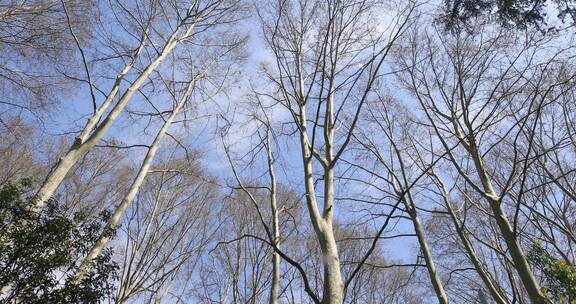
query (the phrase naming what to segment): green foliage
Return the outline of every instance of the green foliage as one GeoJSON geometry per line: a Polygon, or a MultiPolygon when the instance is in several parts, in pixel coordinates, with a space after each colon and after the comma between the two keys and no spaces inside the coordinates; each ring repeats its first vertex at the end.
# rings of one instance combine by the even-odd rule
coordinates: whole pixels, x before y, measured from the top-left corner
{"type": "Polygon", "coordinates": [[[545,284],[542,288],[555,303],[576,303],[576,266],[554,257],[539,243],[534,243],[531,247],[528,253],[528,258],[535,268],[541,271],[545,280],[545,284]]]}
{"type": "Polygon", "coordinates": [[[25,193],[31,188],[32,180],[26,179],[14,184],[4,185],[0,190],[0,287],[3,291],[0,297],[0,303],[10,303],[17,299],[18,303],[96,303],[113,292],[118,266],[112,260],[112,251],[108,249],[98,257],[88,276],[78,284],[71,284],[70,276],[77,270],[79,260],[83,258],[98,236],[109,216],[106,212],[99,215],[96,219],[90,220],[85,214],[77,213],[70,217],[56,200],[50,200],[46,208],[39,214],[29,211],[33,200],[25,198],[25,193]]]}
{"type": "Polygon", "coordinates": [[[563,0],[445,0],[445,12],[441,19],[446,24],[448,28],[454,28],[460,25],[468,26],[474,23],[470,21],[481,18],[490,21],[495,21],[506,27],[517,27],[523,29],[529,27],[535,27],[542,30],[549,30],[554,29],[552,25],[547,25],[547,18],[550,14],[555,15],[561,22],[576,22],[576,2],[572,0],[567,1],[563,0]]]}

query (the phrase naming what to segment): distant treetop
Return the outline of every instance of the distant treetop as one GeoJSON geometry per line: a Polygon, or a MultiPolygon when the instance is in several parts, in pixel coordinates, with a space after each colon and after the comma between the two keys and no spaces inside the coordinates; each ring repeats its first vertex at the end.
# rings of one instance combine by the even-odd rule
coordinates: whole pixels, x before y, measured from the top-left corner
{"type": "Polygon", "coordinates": [[[533,27],[545,31],[556,29],[556,25],[550,23],[550,17],[556,17],[562,24],[574,26],[576,23],[576,0],[444,0],[445,10],[441,20],[448,29],[452,30],[462,26],[466,27],[470,25],[472,21],[479,19],[495,22],[507,27],[526,28],[533,27]]]}

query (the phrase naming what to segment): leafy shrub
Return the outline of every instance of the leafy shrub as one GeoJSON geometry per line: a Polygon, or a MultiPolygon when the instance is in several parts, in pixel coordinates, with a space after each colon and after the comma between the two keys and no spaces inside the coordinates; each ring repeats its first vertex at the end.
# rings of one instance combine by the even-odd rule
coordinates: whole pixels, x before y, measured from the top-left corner
{"type": "Polygon", "coordinates": [[[29,178],[21,181],[4,185],[0,190],[0,289],[0,303],[65,303],[96,303],[108,296],[114,291],[114,282],[117,277],[118,266],[112,259],[112,251],[109,247],[97,258],[89,274],[78,284],[71,283],[70,277],[78,268],[78,264],[95,241],[110,215],[105,211],[93,220],[81,212],[68,216],[64,207],[52,198],[40,213],[30,211],[33,201],[24,194],[33,186],[29,178]]]}
{"type": "Polygon", "coordinates": [[[576,266],[554,257],[539,243],[534,243],[531,247],[528,253],[528,258],[535,268],[539,270],[544,277],[544,284],[542,288],[545,293],[556,303],[576,303],[576,266]]]}

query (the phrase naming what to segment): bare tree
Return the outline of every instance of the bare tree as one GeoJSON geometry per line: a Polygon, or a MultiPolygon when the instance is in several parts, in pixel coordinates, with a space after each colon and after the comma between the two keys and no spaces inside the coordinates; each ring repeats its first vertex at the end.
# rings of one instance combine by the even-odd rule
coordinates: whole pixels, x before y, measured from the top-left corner
{"type": "Polygon", "coordinates": [[[74,56],[75,47],[73,38],[68,34],[68,25],[74,26],[77,36],[83,42],[89,40],[94,24],[88,16],[97,16],[97,8],[94,1],[82,1],[70,0],[66,1],[67,12],[59,1],[46,1],[28,0],[26,1],[4,1],[0,6],[0,89],[3,93],[0,106],[6,116],[9,113],[19,116],[24,113],[27,117],[41,118],[44,112],[54,105],[59,95],[66,95],[66,90],[75,91],[70,81],[63,75],[72,73],[80,67],[65,58],[74,56]]]}
{"type": "Polygon", "coordinates": [[[255,150],[259,150],[259,146],[263,146],[267,166],[266,170],[269,179],[265,186],[246,186],[237,172],[236,165],[229,152],[230,147],[225,144],[225,149],[235,178],[241,191],[247,195],[257,212],[257,216],[267,234],[267,237],[273,249],[272,254],[272,267],[271,282],[269,298],[269,303],[279,303],[281,274],[280,263],[281,258],[279,253],[281,236],[280,233],[279,212],[277,200],[277,188],[276,173],[274,168],[275,158],[272,144],[271,133],[272,124],[262,104],[258,103],[257,108],[257,112],[253,114],[254,119],[260,124],[256,132],[260,142],[255,150]],[[269,224],[264,217],[259,205],[261,204],[255,193],[249,189],[253,187],[258,188],[262,187],[268,189],[268,200],[270,211],[271,223],[269,224]]]}
{"type": "Polygon", "coordinates": [[[523,202],[518,199],[516,189],[523,193],[527,166],[531,159],[533,136],[523,137],[524,132],[530,130],[534,121],[538,121],[541,110],[564,94],[563,84],[574,84],[571,77],[558,81],[550,81],[549,74],[562,58],[573,56],[572,48],[560,48],[543,55],[541,45],[551,42],[532,34],[522,37],[502,31],[490,31],[481,27],[471,33],[461,33],[452,39],[427,34],[421,39],[414,36],[401,60],[401,66],[406,72],[401,79],[415,98],[435,135],[435,139],[447,154],[447,159],[470,188],[485,200],[498,229],[525,291],[533,303],[547,303],[546,298],[528,261],[521,242],[522,234],[517,221],[523,202]],[[510,114],[515,112],[521,115],[521,119],[510,119],[510,114]],[[452,149],[453,143],[462,148],[452,149]],[[520,138],[526,138],[527,142],[521,143],[520,138]]]}
{"type": "Polygon", "coordinates": [[[128,191],[114,211],[103,232],[93,247],[91,248],[86,257],[82,262],[77,272],[74,277],[74,282],[79,282],[88,272],[91,266],[91,262],[100,254],[106,244],[109,240],[111,232],[117,229],[127,209],[137,194],[152,165],[156,153],[160,147],[160,144],[168,129],[184,105],[188,103],[196,82],[198,75],[193,75],[191,80],[189,80],[185,90],[175,104],[170,114],[165,120],[149,148],[136,177],[132,183],[128,191]]]}
{"type": "Polygon", "coordinates": [[[425,208],[422,203],[416,203],[420,198],[411,189],[416,183],[412,180],[414,176],[420,176],[424,173],[429,171],[428,167],[418,167],[414,157],[420,153],[415,147],[414,142],[418,140],[416,128],[412,124],[410,115],[392,101],[379,94],[375,102],[371,102],[367,110],[368,114],[366,120],[370,122],[365,133],[370,133],[354,137],[359,140],[361,146],[369,155],[369,162],[376,162],[384,173],[376,172],[372,169],[362,167],[364,171],[368,173],[387,184],[390,190],[386,190],[392,197],[403,202],[404,206],[403,212],[407,213],[411,221],[420,249],[425,260],[431,283],[438,299],[439,303],[449,303],[442,281],[438,272],[427,241],[425,232],[418,213],[425,208]],[[373,136],[375,130],[378,131],[376,137],[373,136]],[[384,134],[385,141],[381,139],[384,134]]]}
{"type": "Polygon", "coordinates": [[[125,235],[126,245],[122,260],[122,275],[115,303],[122,303],[135,298],[153,298],[158,304],[164,298],[170,298],[170,292],[186,274],[194,272],[201,256],[206,250],[206,246],[219,226],[210,224],[210,220],[214,215],[210,206],[217,197],[215,184],[195,165],[188,162],[169,159],[165,162],[157,165],[152,176],[148,177],[134,203],[127,212],[125,229],[120,232],[125,235]]]}
{"type": "MultiPolygon", "coordinates": [[[[140,38],[136,49],[128,55],[130,59],[118,74],[106,98],[99,107],[94,106],[94,112],[68,151],[62,156],[46,178],[36,195],[37,201],[35,208],[41,209],[48,198],[52,196],[72,166],[89,150],[97,144],[126,106],[133,96],[141,87],[148,78],[172,52],[176,46],[184,41],[194,39],[196,33],[201,33],[212,27],[229,20],[229,16],[236,6],[234,1],[217,0],[201,3],[194,1],[187,7],[181,7],[176,4],[172,5],[165,5],[154,1],[150,10],[159,14],[169,11],[171,15],[166,15],[166,19],[159,23],[170,28],[170,35],[165,38],[160,35],[160,42],[150,41],[151,33],[161,29],[155,27],[154,21],[158,16],[154,13],[141,23],[137,20],[137,27],[139,31],[133,35],[140,38]],[[136,77],[123,92],[117,102],[113,102],[120,91],[125,76],[132,70],[143,51],[147,51],[151,47],[154,55],[141,71],[137,73],[136,77]],[[174,23],[170,18],[174,18],[174,23]],[[111,107],[110,111],[106,111],[111,107]]],[[[95,96],[92,101],[96,105],[95,96]]]]}
{"type": "Polygon", "coordinates": [[[299,138],[308,213],[322,252],[323,274],[322,303],[343,303],[344,288],[337,245],[333,230],[334,200],[334,172],[339,159],[345,152],[359,118],[362,107],[373,88],[374,83],[383,76],[381,68],[393,44],[403,32],[411,17],[415,4],[409,3],[399,11],[390,23],[380,24],[375,17],[383,7],[379,1],[355,1],[348,3],[337,1],[277,1],[268,9],[260,9],[259,13],[266,43],[273,55],[272,64],[263,71],[275,90],[267,95],[276,103],[281,104],[289,113],[299,138]],[[317,195],[316,188],[317,181],[323,185],[322,195],[317,195]],[[320,166],[321,174],[318,180],[315,175],[315,164],[320,166]],[[321,209],[317,202],[320,198],[323,203],[321,209]],[[379,26],[387,27],[387,31],[381,31],[379,26]]]}
{"type": "MultiPolygon", "coordinates": [[[[66,297],[82,294],[73,292],[94,283],[109,303],[304,303],[325,304],[396,303],[552,303],[571,299],[576,247],[576,35],[571,29],[540,32],[467,18],[466,29],[456,26],[447,31],[437,22],[443,6],[435,2],[372,0],[276,0],[248,3],[241,0],[11,0],[0,3],[0,187],[3,192],[0,203],[5,205],[2,246],[17,244],[19,232],[33,227],[57,205],[59,218],[74,225],[62,231],[81,231],[73,256],[34,247],[58,264],[51,288],[66,297]],[[10,201],[19,179],[27,192],[10,201]],[[28,177],[46,179],[29,189],[28,177]]],[[[15,300],[50,295],[40,290],[18,295],[18,270],[0,292],[15,300]]],[[[459,10],[475,1],[448,3],[459,10]]],[[[67,249],[69,241],[42,244],[67,249]]],[[[521,12],[543,12],[542,5],[521,12]]],[[[18,251],[7,260],[19,259],[18,251]]]]}
{"type": "Polygon", "coordinates": [[[492,298],[497,303],[504,304],[509,302],[504,292],[498,283],[484,265],[477,254],[464,224],[457,213],[459,213],[454,207],[450,197],[450,193],[441,179],[437,176],[433,170],[431,170],[430,174],[438,187],[445,205],[461,243],[464,247],[469,259],[488,290],[492,298]]]}

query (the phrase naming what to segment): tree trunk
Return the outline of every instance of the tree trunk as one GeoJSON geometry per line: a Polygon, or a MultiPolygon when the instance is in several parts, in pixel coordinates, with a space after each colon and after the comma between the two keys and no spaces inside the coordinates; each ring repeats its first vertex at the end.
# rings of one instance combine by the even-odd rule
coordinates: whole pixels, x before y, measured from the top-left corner
{"type": "Polygon", "coordinates": [[[338,304],[343,303],[343,284],[341,274],[341,269],[338,251],[331,223],[325,225],[324,231],[320,236],[322,253],[324,262],[324,278],[322,304],[338,304]]]}
{"type": "Polygon", "coordinates": [[[411,197],[410,192],[404,192],[398,185],[394,176],[393,179],[393,188],[397,195],[404,195],[402,200],[411,219],[418,241],[422,253],[426,262],[426,267],[428,271],[430,280],[440,304],[449,304],[448,299],[441,280],[435,266],[434,260],[427,244],[424,231],[422,227],[414,204],[411,197]]]}
{"type": "Polygon", "coordinates": [[[343,292],[344,286],[342,281],[339,256],[333,229],[332,220],[334,196],[333,183],[333,173],[331,168],[325,168],[325,175],[324,187],[325,191],[324,204],[324,213],[322,216],[318,209],[313,177],[312,152],[309,146],[309,141],[307,136],[305,108],[302,104],[300,107],[300,140],[304,169],[304,176],[306,192],[306,200],[309,213],[321,251],[323,260],[323,289],[322,304],[341,304],[343,301],[343,292]]]}
{"type": "Polygon", "coordinates": [[[104,230],[85,258],[81,263],[78,270],[73,278],[73,282],[77,283],[81,281],[91,268],[93,260],[97,258],[102,251],[109,240],[108,232],[114,230],[118,227],[120,222],[123,217],[126,210],[138,192],[151,166],[156,153],[167,130],[190,95],[195,81],[191,80],[186,91],[162,126],[158,132],[145,157],[137,175],[128,192],[124,197],[119,205],[115,210],[112,216],[107,223],[104,230]]]}
{"type": "MultiPolygon", "coordinates": [[[[424,230],[421,225],[415,205],[412,198],[411,193],[409,188],[403,189],[398,179],[392,169],[388,169],[391,176],[391,184],[394,191],[399,198],[401,198],[413,224],[413,227],[417,237],[420,248],[426,262],[426,267],[428,271],[430,280],[440,304],[445,304],[449,303],[443,284],[439,276],[435,266],[434,260],[427,244],[424,230]]],[[[391,145],[398,161],[402,177],[402,181],[405,185],[409,185],[407,175],[405,170],[404,161],[400,150],[396,144],[391,132],[389,136],[391,145]]]]}
{"type": "MultiPolygon", "coordinates": [[[[100,107],[94,116],[89,120],[79,136],[68,150],[65,155],[60,158],[58,162],[48,175],[35,196],[35,203],[32,210],[38,212],[43,209],[48,199],[51,198],[70,170],[78,161],[85,154],[102,138],[115,120],[123,110],[133,95],[142,85],[149,76],[172,51],[179,42],[177,35],[180,31],[178,28],[170,37],[164,46],[158,57],[149,64],[123,94],[104,120],[97,126],[99,120],[106,109],[111,103],[119,88],[121,78],[117,79],[117,85],[114,86],[105,102],[100,107]]],[[[184,36],[189,35],[194,27],[190,26],[186,31],[184,36]]],[[[127,72],[132,66],[127,66],[122,72],[127,72]]]]}
{"type": "Polygon", "coordinates": [[[434,261],[431,253],[428,247],[423,230],[416,212],[414,206],[410,207],[411,211],[409,211],[417,237],[422,253],[423,253],[430,279],[438,299],[439,303],[444,304],[448,304],[448,299],[441,280],[436,269],[434,261]]]}
{"type": "Polygon", "coordinates": [[[495,219],[510,253],[516,269],[532,303],[537,304],[544,304],[549,303],[548,299],[542,292],[538,282],[531,269],[527,259],[507,217],[500,201],[500,197],[496,194],[489,177],[485,169],[482,159],[474,142],[473,141],[465,146],[472,157],[479,177],[482,183],[484,194],[489,204],[495,219]]]}
{"type": "MultiPolygon", "coordinates": [[[[271,184],[270,195],[270,204],[272,215],[273,241],[275,246],[279,249],[280,243],[279,218],[277,206],[276,189],[276,179],[273,166],[274,160],[271,143],[270,142],[270,132],[267,128],[266,138],[268,166],[269,174],[271,184]]],[[[280,282],[280,255],[274,250],[273,257],[272,280],[269,301],[270,304],[277,304],[279,300],[280,282]]]]}
{"type": "Polygon", "coordinates": [[[494,301],[498,304],[507,304],[509,303],[505,295],[484,267],[478,257],[473,246],[468,237],[449,199],[449,195],[444,186],[436,176],[435,178],[440,187],[445,205],[449,213],[457,233],[465,249],[470,260],[474,266],[478,274],[484,283],[494,301]]]}

